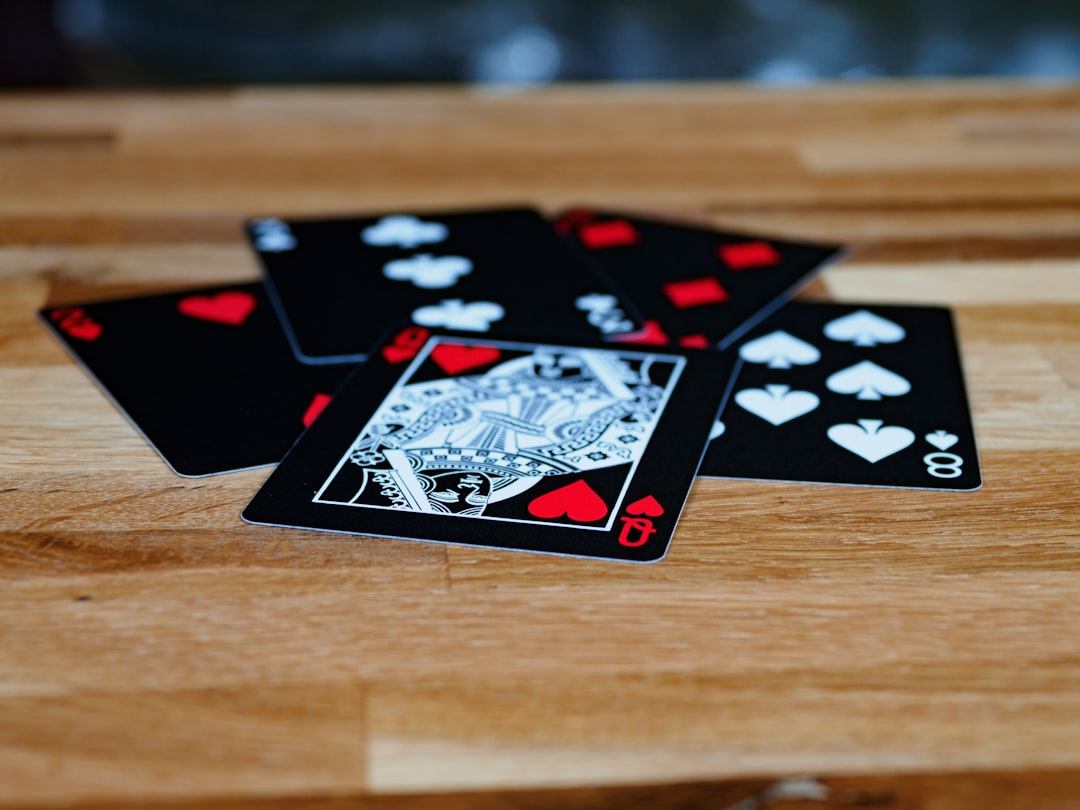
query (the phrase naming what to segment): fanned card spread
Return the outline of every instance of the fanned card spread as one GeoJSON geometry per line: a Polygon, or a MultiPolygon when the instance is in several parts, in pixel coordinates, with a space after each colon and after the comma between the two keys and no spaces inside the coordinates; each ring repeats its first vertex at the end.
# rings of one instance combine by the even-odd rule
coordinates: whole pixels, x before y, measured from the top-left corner
{"type": "Polygon", "coordinates": [[[177,474],[195,477],[281,463],[242,513],[247,521],[268,525],[632,562],[655,562],[665,556],[695,476],[760,480],[964,491],[982,484],[953,319],[947,309],[883,304],[790,302],[798,287],[842,253],[839,247],[712,229],[631,215],[576,208],[550,222],[529,208],[473,211],[395,212],[331,219],[257,218],[245,228],[264,270],[264,281],[43,309],[40,318],[177,474]]]}

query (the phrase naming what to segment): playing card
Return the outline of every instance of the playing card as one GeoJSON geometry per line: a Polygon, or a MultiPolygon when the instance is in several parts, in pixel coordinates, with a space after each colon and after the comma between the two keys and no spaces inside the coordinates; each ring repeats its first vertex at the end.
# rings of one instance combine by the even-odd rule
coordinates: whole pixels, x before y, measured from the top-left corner
{"type": "Polygon", "coordinates": [[[306,362],[362,360],[377,341],[401,320],[408,319],[419,326],[503,336],[595,341],[607,336],[634,331],[640,326],[590,266],[553,234],[547,221],[529,209],[502,209],[464,213],[404,214],[329,220],[258,219],[248,223],[248,233],[264,267],[267,285],[297,356],[306,362]]]}
{"type": "Polygon", "coordinates": [[[644,331],[623,341],[652,345],[676,344],[689,347],[727,347],[786,301],[790,293],[826,263],[840,255],[837,247],[765,238],[581,209],[564,214],[556,221],[556,230],[587,255],[645,318],[644,331]]]}
{"type": "Polygon", "coordinates": [[[195,477],[276,463],[326,403],[352,366],[310,367],[296,361],[260,284],[241,284],[42,310],[39,317],[83,366],[178,475],[195,477]]]}
{"type": "Polygon", "coordinates": [[[731,359],[717,352],[683,352],[608,345],[545,344],[433,333],[409,326],[373,354],[342,389],[315,426],[302,437],[244,511],[243,517],[252,523],[651,563],[664,557],[716,414],[731,359]]]}
{"type": "Polygon", "coordinates": [[[737,348],[738,359],[700,474],[704,476],[934,489],[973,490],[981,485],[979,465],[951,312],[933,307],[790,303],[753,331],[737,348]]]}

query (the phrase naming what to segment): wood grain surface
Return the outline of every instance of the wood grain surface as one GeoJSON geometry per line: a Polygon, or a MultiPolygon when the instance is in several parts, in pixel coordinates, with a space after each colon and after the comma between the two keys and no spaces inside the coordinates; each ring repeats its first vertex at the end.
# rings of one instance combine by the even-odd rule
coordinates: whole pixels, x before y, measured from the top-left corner
{"type": "Polygon", "coordinates": [[[958,83],[858,85],[782,92],[731,85],[574,87],[510,94],[451,89],[236,91],[150,95],[13,95],[0,98],[0,805],[13,806],[149,804],[227,807],[520,808],[1079,808],[1080,801],[1080,87],[958,83]],[[259,277],[238,225],[247,216],[419,210],[521,202],[551,210],[582,203],[852,245],[850,257],[827,270],[805,295],[854,301],[954,306],[986,485],[973,494],[709,480],[696,483],[667,561],[646,567],[245,526],[237,516],[268,470],[189,480],[176,477],[33,318],[39,306],[259,277]]]}

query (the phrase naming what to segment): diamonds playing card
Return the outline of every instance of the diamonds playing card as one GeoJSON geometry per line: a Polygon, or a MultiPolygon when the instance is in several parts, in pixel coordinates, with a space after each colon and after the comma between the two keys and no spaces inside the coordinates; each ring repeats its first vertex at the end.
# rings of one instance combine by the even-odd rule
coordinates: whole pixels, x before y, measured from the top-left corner
{"type": "Polygon", "coordinates": [[[306,425],[313,421],[352,366],[310,367],[296,361],[260,284],[241,284],[41,310],[40,318],[179,476],[195,477],[277,463],[306,425]]]}
{"type": "Polygon", "coordinates": [[[264,268],[268,288],[298,358],[313,363],[364,359],[372,347],[394,325],[407,318],[419,326],[534,339],[556,336],[571,341],[592,341],[637,329],[639,325],[592,268],[552,233],[549,223],[529,209],[501,209],[487,211],[426,214],[405,214],[329,220],[254,220],[248,224],[248,234],[264,268]]]}
{"type": "Polygon", "coordinates": [[[945,309],[931,307],[790,303],[752,332],[737,348],[738,359],[711,442],[699,474],[703,476],[953,490],[976,490],[981,484],[978,457],[951,314],[945,309]]]}
{"type": "Polygon", "coordinates": [[[836,247],[755,237],[640,218],[580,209],[563,214],[556,222],[556,230],[583,251],[645,317],[644,331],[623,341],[651,345],[676,344],[689,347],[726,347],[786,301],[791,292],[840,252],[836,247]]]}
{"type": "Polygon", "coordinates": [[[443,334],[409,326],[373,354],[342,389],[315,426],[299,441],[244,511],[244,518],[253,523],[640,562],[654,562],[664,557],[715,417],[731,360],[726,354],[522,342],[443,334]]]}

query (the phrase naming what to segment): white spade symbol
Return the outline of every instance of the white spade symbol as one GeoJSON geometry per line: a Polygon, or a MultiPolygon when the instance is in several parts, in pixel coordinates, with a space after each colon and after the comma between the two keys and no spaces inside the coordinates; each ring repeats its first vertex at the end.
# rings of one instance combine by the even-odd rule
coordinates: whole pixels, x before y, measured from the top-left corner
{"type": "Polygon", "coordinates": [[[867,310],[863,309],[828,322],[824,328],[824,334],[833,341],[850,342],[857,346],[872,347],[880,343],[895,343],[905,339],[906,331],[899,325],[867,310]]]}
{"type": "Polygon", "coordinates": [[[722,435],[726,432],[726,426],[724,422],[720,420],[716,420],[711,428],[709,438],[710,441],[722,435]]]}
{"type": "Polygon", "coordinates": [[[776,426],[783,424],[812,411],[818,407],[820,400],[815,394],[805,391],[791,391],[789,386],[772,384],[762,389],[745,389],[735,394],[735,402],[744,409],[776,426]]]}
{"type": "Polygon", "coordinates": [[[906,428],[898,426],[883,426],[883,421],[876,419],[860,419],[857,424],[844,423],[832,426],[827,430],[827,435],[830,440],[847,450],[863,458],[871,463],[875,463],[904,449],[914,442],[915,434],[906,428]]]}
{"type": "Polygon", "coordinates": [[[820,359],[820,351],[812,345],[781,330],[778,330],[746,343],[739,350],[740,357],[750,363],[765,363],[769,368],[782,369],[790,368],[794,365],[811,365],[820,359]]]}
{"type": "Polygon", "coordinates": [[[938,429],[932,433],[925,436],[924,439],[939,450],[944,452],[957,443],[959,437],[942,429],[938,429]]]}
{"type": "Polygon", "coordinates": [[[870,361],[862,361],[854,365],[830,375],[825,382],[828,389],[836,393],[845,394],[855,394],[859,400],[880,400],[883,396],[903,396],[911,390],[911,385],[905,378],[870,361]]]}

